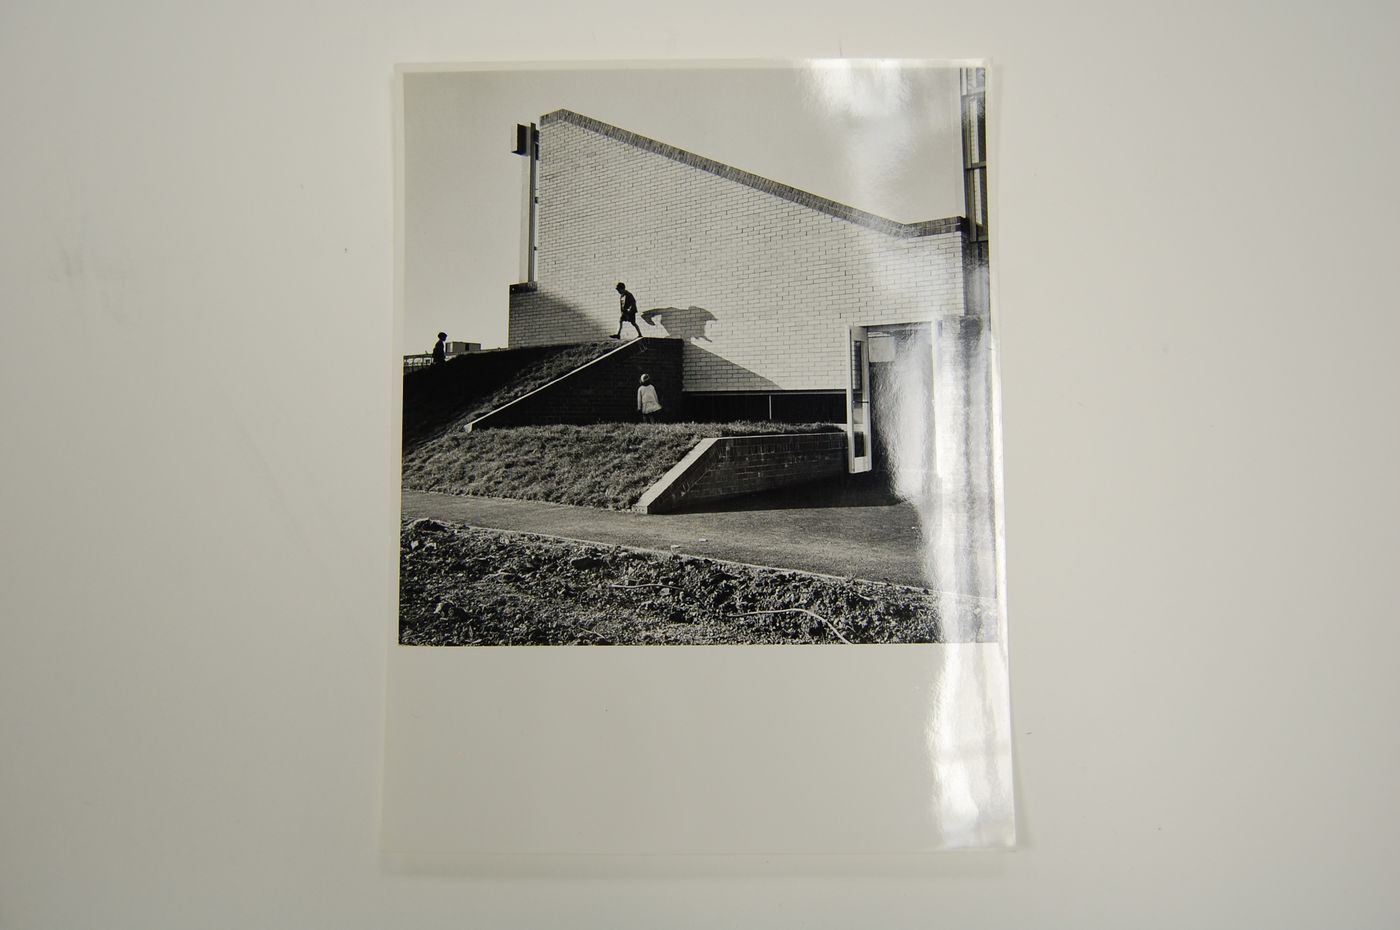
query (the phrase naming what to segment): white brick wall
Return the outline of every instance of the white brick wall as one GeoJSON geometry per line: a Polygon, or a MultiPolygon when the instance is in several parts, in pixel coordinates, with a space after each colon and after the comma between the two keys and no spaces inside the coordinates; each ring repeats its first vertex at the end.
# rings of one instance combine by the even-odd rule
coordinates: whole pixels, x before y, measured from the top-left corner
{"type": "Polygon", "coordinates": [[[616,282],[625,281],[641,309],[680,308],[680,318],[655,327],[638,320],[644,334],[686,337],[685,388],[690,391],[840,389],[847,383],[846,327],[923,320],[963,313],[963,244],[959,232],[904,238],[826,213],[560,119],[550,119],[541,128],[538,246],[538,292],[511,295],[510,346],[598,339],[615,331],[618,321],[616,282]]]}

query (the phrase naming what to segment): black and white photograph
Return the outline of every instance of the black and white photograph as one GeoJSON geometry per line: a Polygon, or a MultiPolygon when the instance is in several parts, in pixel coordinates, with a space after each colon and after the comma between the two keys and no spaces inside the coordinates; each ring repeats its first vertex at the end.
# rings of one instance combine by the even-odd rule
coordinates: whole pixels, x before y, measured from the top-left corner
{"type": "Polygon", "coordinates": [[[1400,674],[1397,301],[1400,4],[795,2],[298,3],[8,0],[3,6],[0,436],[4,441],[0,670],[0,930],[272,928],[538,930],[930,930],[1396,930],[1400,674]]]}
{"type": "Polygon", "coordinates": [[[414,69],[401,74],[399,343],[402,348],[402,504],[398,641],[405,646],[816,645],[997,642],[1002,624],[996,362],[992,317],[985,67],[914,62],[817,61],[743,66],[414,69]]]}

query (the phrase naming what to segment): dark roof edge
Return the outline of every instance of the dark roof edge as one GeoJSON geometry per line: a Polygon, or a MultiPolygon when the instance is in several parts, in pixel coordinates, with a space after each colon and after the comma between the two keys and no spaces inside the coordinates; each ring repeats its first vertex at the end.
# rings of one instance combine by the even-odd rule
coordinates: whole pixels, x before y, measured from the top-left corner
{"type": "Polygon", "coordinates": [[[899,238],[911,238],[958,232],[965,228],[965,219],[960,216],[909,223],[900,223],[724,164],[566,109],[560,109],[541,116],[541,126],[558,121],[566,122],[635,147],[642,149],[817,211],[899,238]]]}

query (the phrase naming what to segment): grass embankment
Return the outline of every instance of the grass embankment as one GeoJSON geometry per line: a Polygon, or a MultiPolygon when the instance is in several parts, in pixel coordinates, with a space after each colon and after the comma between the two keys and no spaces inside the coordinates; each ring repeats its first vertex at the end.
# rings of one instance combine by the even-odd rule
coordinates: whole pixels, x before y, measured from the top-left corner
{"type": "Polygon", "coordinates": [[[513,498],[625,510],[702,439],[712,437],[833,431],[838,428],[828,424],[735,423],[613,424],[537,426],[449,433],[414,450],[404,458],[403,488],[465,495],[513,498]]]}
{"type": "Polygon", "coordinates": [[[403,382],[403,449],[406,454],[439,436],[457,430],[466,423],[552,381],[616,348],[615,341],[496,350],[465,354],[442,364],[407,373],[403,382]]]}
{"type": "Polygon", "coordinates": [[[557,353],[532,364],[523,369],[508,383],[478,400],[465,409],[458,422],[464,424],[529,393],[600,357],[620,345],[615,341],[603,341],[562,346],[557,353]]]}

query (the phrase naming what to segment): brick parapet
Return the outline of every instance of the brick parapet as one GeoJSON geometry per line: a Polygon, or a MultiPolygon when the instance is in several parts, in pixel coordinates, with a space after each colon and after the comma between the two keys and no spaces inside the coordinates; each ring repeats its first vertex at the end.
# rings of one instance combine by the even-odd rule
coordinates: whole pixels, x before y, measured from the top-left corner
{"type": "Polygon", "coordinates": [[[634,509],[647,513],[662,513],[693,505],[791,485],[844,473],[846,468],[846,442],[844,432],[817,433],[713,438],[702,440],[686,457],[659,480],[640,498],[634,509]]]}

